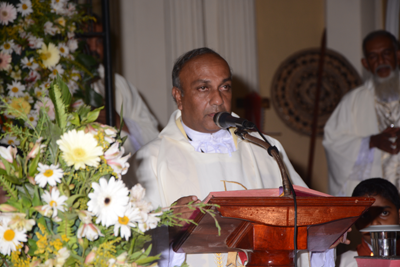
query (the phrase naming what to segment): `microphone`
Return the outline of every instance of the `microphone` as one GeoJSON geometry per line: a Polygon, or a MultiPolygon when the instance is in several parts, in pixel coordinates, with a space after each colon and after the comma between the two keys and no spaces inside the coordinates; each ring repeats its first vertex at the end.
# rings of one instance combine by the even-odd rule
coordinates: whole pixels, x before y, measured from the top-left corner
{"type": "Polygon", "coordinates": [[[226,129],[230,127],[240,127],[246,129],[250,129],[255,128],[255,124],[245,119],[235,117],[231,116],[228,112],[219,112],[214,115],[213,120],[217,126],[223,129],[226,129]]]}

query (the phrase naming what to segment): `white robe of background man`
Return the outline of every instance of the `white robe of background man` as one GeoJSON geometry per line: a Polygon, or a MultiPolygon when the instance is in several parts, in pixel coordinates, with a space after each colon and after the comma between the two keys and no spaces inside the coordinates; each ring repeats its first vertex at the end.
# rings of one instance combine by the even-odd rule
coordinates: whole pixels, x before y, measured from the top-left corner
{"type": "MultiPolygon", "coordinates": [[[[157,128],[158,122],[151,113],[135,87],[123,77],[119,74],[115,74],[114,79],[114,89],[115,105],[114,107],[120,116],[121,107],[123,107],[123,115],[124,121],[129,130],[129,134],[122,130],[121,137],[128,136],[128,139],[124,142],[125,154],[131,153],[131,156],[144,145],[156,138],[159,133],[157,128]]],[[[105,97],[104,74],[104,66],[100,65],[98,70],[101,79],[93,83],[93,87],[96,92],[105,97]]]]}
{"type": "MultiPolygon", "coordinates": [[[[138,182],[146,189],[146,199],[151,201],[154,207],[160,206],[167,207],[182,196],[195,195],[202,201],[211,191],[224,191],[223,180],[239,182],[249,189],[266,188],[279,188],[282,184],[280,171],[274,159],[269,155],[265,149],[233,136],[237,150],[230,154],[206,153],[197,152],[189,142],[183,129],[181,121],[181,110],[176,110],[171,116],[168,124],[159,135],[157,139],[148,144],[136,153],[134,160],[134,164],[129,171],[136,169],[137,181],[132,180],[126,181],[132,177],[129,173],[124,178],[129,187],[138,182]]],[[[306,187],[305,183],[295,171],[290,162],[283,148],[279,142],[271,137],[266,138],[277,147],[286,166],[290,177],[294,184],[306,187]]],[[[215,262],[215,254],[191,254],[186,257],[190,267],[205,266],[217,266],[215,262]]],[[[227,182],[227,190],[244,190],[241,186],[227,182]]],[[[308,266],[308,253],[302,253],[301,266],[308,266]]],[[[226,263],[226,254],[224,259],[226,263]]]]}
{"type": "Polygon", "coordinates": [[[365,179],[375,177],[382,177],[381,150],[375,148],[369,149],[369,136],[379,134],[377,116],[375,110],[375,97],[374,86],[371,79],[366,81],[363,85],[347,93],[342,99],[330,117],[325,126],[323,144],[325,148],[327,158],[329,173],[329,194],[336,196],[351,196],[353,190],[359,182],[365,179]]]}

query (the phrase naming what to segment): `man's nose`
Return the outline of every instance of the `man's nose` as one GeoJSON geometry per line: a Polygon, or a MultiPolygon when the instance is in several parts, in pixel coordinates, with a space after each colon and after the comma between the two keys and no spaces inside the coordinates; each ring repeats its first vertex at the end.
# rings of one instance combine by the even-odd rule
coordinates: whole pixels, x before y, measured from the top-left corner
{"type": "Polygon", "coordinates": [[[380,54],[378,54],[378,56],[377,60],[378,66],[379,66],[385,63],[385,59],[384,55],[380,54]]]}
{"type": "Polygon", "coordinates": [[[218,106],[223,104],[224,102],[222,95],[222,93],[218,90],[212,90],[211,94],[210,103],[212,105],[216,105],[218,106]]]}
{"type": "Polygon", "coordinates": [[[382,224],[380,220],[378,219],[376,219],[372,221],[371,225],[381,225],[382,224]]]}

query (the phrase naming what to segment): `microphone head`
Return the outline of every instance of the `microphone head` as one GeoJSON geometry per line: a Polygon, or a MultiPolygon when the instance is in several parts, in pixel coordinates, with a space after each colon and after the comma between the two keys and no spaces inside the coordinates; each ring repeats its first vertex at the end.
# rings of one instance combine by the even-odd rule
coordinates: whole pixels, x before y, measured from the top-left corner
{"type": "Polygon", "coordinates": [[[227,112],[219,112],[215,114],[213,118],[214,123],[219,127],[223,129],[227,128],[221,125],[221,115],[222,117],[222,118],[228,115],[229,116],[231,115],[227,112]]]}

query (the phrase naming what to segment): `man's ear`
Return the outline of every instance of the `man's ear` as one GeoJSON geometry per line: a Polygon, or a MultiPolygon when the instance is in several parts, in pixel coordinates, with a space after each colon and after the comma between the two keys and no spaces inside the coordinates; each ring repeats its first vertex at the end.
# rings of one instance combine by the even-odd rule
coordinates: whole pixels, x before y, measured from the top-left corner
{"type": "Polygon", "coordinates": [[[399,225],[400,223],[400,209],[398,210],[399,220],[399,225]]]}
{"type": "Polygon", "coordinates": [[[396,51],[397,61],[397,65],[400,66],[400,50],[398,50],[396,51]]]}
{"type": "Polygon", "coordinates": [[[363,66],[366,70],[371,71],[368,64],[367,60],[364,58],[362,58],[361,61],[363,66]]]}
{"type": "Polygon", "coordinates": [[[182,111],[182,97],[181,90],[176,87],[173,87],[172,90],[172,95],[174,98],[176,102],[178,109],[182,111]]]}

